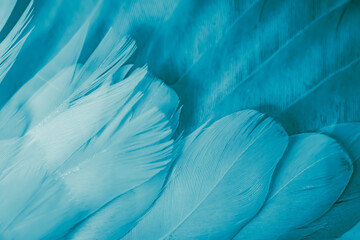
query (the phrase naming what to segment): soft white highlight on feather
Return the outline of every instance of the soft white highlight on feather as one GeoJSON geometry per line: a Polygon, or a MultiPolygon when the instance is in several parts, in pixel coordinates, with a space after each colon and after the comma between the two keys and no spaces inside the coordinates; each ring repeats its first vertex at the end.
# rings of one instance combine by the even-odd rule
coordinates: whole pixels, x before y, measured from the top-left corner
{"type": "MultiPolygon", "coordinates": [[[[41,84],[42,79],[39,74],[21,90],[30,97],[24,102],[20,95],[16,95],[1,113],[8,118],[4,122],[5,127],[15,119],[19,122],[24,122],[26,126],[21,132],[16,133],[17,138],[1,141],[4,152],[0,158],[1,171],[0,184],[0,230],[2,238],[29,239],[53,239],[63,236],[75,225],[96,212],[101,214],[101,208],[114,199],[121,199],[123,195],[132,202],[140,204],[137,212],[129,213],[127,217],[122,216],[124,234],[147,209],[160,191],[166,175],[165,173],[173,156],[173,141],[172,136],[178,124],[178,99],[175,93],[157,80],[147,76],[146,68],[135,69],[127,78],[114,81],[113,76],[118,69],[124,77],[129,70],[128,66],[120,69],[136,48],[134,42],[123,39],[118,41],[110,31],[82,67],[76,65],[79,53],[71,59],[67,54],[60,54],[39,72],[51,77],[46,84],[41,84]],[[63,70],[57,69],[55,63],[66,62],[63,70]]],[[[66,46],[68,50],[82,46],[87,29],[86,25],[66,46]]]]}

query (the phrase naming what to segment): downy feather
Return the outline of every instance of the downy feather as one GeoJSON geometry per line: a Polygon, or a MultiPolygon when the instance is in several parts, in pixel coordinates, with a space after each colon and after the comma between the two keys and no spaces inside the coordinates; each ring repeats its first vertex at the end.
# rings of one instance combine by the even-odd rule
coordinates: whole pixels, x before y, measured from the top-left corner
{"type": "Polygon", "coordinates": [[[333,139],[321,134],[300,134],[289,137],[289,145],[274,174],[274,178],[271,184],[271,189],[268,197],[263,207],[254,219],[247,224],[234,239],[256,239],[260,240],[267,239],[300,239],[303,237],[294,232],[294,230],[300,229],[319,217],[329,210],[342,193],[349,181],[353,170],[351,161],[344,149],[333,139]]]}
{"type": "Polygon", "coordinates": [[[253,217],[262,205],[267,194],[272,174],[287,145],[287,136],[281,127],[272,120],[253,110],[247,110],[227,116],[208,126],[204,126],[185,139],[184,145],[181,156],[177,160],[162,194],[157,200],[154,205],[131,231],[126,235],[124,239],[208,239],[231,239],[243,225],[253,217]]]}

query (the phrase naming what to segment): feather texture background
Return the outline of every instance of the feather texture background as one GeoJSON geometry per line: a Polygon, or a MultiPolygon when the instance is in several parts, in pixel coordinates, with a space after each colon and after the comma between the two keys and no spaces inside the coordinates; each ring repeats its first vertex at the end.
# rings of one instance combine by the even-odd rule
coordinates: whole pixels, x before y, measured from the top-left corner
{"type": "Polygon", "coordinates": [[[0,239],[234,239],[360,239],[360,180],[358,166],[360,155],[359,59],[360,55],[360,2],[356,0],[223,0],[126,0],[122,1],[104,0],[2,0],[0,7],[0,239]]]}

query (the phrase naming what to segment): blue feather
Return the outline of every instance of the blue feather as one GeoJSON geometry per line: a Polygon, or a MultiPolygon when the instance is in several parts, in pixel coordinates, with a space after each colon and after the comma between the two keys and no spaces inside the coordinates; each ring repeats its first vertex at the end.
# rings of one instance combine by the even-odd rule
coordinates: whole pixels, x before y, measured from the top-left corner
{"type": "MultiPolygon", "coordinates": [[[[207,1],[182,0],[179,4],[171,16],[160,28],[155,35],[147,57],[149,67],[154,74],[170,84],[174,83],[186,76],[187,74],[207,52],[219,42],[226,33],[255,3],[260,2],[256,0],[230,1],[217,1],[213,0],[207,1]]],[[[197,79],[191,79],[192,82],[197,79]]]]}
{"type": "MultiPolygon", "coordinates": [[[[15,25],[6,36],[0,43],[0,83],[2,82],[8,72],[11,68],[15,61],[22,47],[30,34],[31,30],[27,32],[25,36],[22,36],[22,34],[26,28],[30,21],[32,16],[32,12],[33,0],[31,0],[27,7],[18,21],[15,25]]],[[[0,11],[0,31],[4,31],[3,27],[10,16],[12,9],[15,5],[16,1],[6,1],[4,6],[0,11]]]]}
{"type": "Polygon", "coordinates": [[[302,228],[312,221],[323,215],[332,206],[342,193],[349,181],[353,170],[351,161],[344,149],[332,139],[324,135],[316,134],[302,134],[289,137],[289,144],[288,148],[274,173],[271,190],[264,206],[255,218],[243,228],[234,239],[301,239],[302,236],[295,231],[302,228]]]}
{"type": "Polygon", "coordinates": [[[270,119],[255,111],[242,111],[223,118],[208,126],[203,126],[190,135],[185,141],[182,153],[175,165],[163,192],[155,204],[137,225],[123,239],[182,239],[186,238],[199,239],[230,239],[253,217],[263,204],[267,194],[272,174],[278,161],[281,157],[287,144],[287,136],[281,127],[270,119]]]}
{"type": "Polygon", "coordinates": [[[345,123],[324,128],[320,131],[330,136],[337,140],[347,151],[352,160],[354,171],[349,183],[344,192],[330,210],[320,218],[307,226],[304,230],[307,236],[305,239],[334,239],[339,237],[360,221],[360,212],[355,210],[360,208],[360,174],[359,170],[360,150],[360,123],[345,123]]]}
{"type": "MultiPolygon", "coordinates": [[[[134,157],[131,164],[138,168],[131,177],[127,174],[120,174],[127,165],[123,162],[127,155],[133,155],[130,150],[115,158],[119,163],[120,168],[111,170],[117,172],[108,172],[109,176],[123,175],[116,183],[128,182],[132,178],[139,177],[140,169],[148,160],[150,164],[150,156],[154,160],[158,157],[166,157],[171,158],[173,149],[168,147],[173,143],[170,141],[171,133],[177,128],[178,116],[175,112],[178,100],[176,95],[171,90],[157,82],[153,82],[146,91],[141,103],[137,106],[133,114],[132,118],[141,117],[142,122],[153,128],[157,125],[151,125],[151,119],[155,119],[145,115],[145,112],[154,107],[159,109],[170,121],[166,123],[170,128],[165,132],[155,131],[148,128],[148,132],[142,132],[147,128],[142,127],[141,122],[134,120],[133,126],[124,125],[122,133],[132,129],[140,132],[137,134],[131,134],[138,137],[132,141],[128,136],[123,144],[127,144],[139,152],[134,157]],[[146,162],[141,162],[141,158],[145,158],[146,162]]],[[[137,187],[120,196],[116,197],[92,215],[87,218],[72,231],[68,234],[67,238],[72,239],[118,239],[130,230],[135,224],[137,220],[151,205],[161,191],[167,172],[168,168],[160,168],[163,163],[158,166],[154,167],[158,173],[137,187]]],[[[109,183],[109,187],[103,186],[97,191],[91,190],[95,193],[101,191],[105,193],[113,191],[114,186],[109,183]]],[[[146,169],[145,173],[151,174],[150,169],[146,169]]],[[[113,141],[105,137],[104,142],[113,141]]],[[[79,154],[83,155],[85,151],[81,151],[79,154]]],[[[128,173],[130,168],[125,168],[128,173]]]]}
{"type": "MultiPolygon", "coordinates": [[[[337,65],[327,67],[331,61],[336,61],[336,57],[329,57],[325,54],[337,53],[346,56],[348,45],[345,41],[354,41],[350,44],[358,43],[354,38],[346,38],[348,31],[354,31],[341,26],[338,31],[327,26],[336,25],[348,1],[344,0],[322,1],[267,0],[258,2],[234,23],[217,45],[207,51],[191,70],[186,73],[174,86],[184,104],[184,112],[181,119],[184,123],[184,127],[192,129],[205,121],[210,116],[220,117],[242,109],[253,108],[275,116],[281,111],[311,90],[326,76],[325,71],[333,71],[337,65]],[[330,41],[323,51],[320,43],[326,40],[330,41]],[[335,44],[342,46],[343,52],[331,48],[335,44]],[[324,72],[324,76],[320,76],[317,72],[324,72]],[[344,43],[339,37],[344,35],[344,43]],[[338,39],[333,36],[339,34],[338,39]],[[323,64],[323,60],[329,63],[323,64]],[[287,71],[283,71],[286,66],[287,71]]],[[[354,51],[349,57],[349,61],[358,56],[354,46],[354,51]]],[[[358,18],[354,13],[346,19],[358,18]]]]}
{"type": "Polygon", "coordinates": [[[0,239],[233,239],[315,239],[356,238],[360,219],[358,212],[360,202],[358,165],[359,153],[359,75],[360,37],[358,29],[360,5],[358,0],[225,0],[221,1],[165,0],[20,0],[2,0],[0,7],[0,239]]]}
{"type": "MultiPolygon", "coordinates": [[[[159,192],[166,175],[166,171],[172,159],[173,143],[172,136],[177,126],[177,115],[178,100],[176,94],[158,81],[146,76],[146,69],[136,69],[126,79],[112,84],[112,77],[132,52],[133,42],[123,41],[115,45],[105,39],[99,46],[102,50],[95,53],[78,72],[73,66],[62,71],[38,90],[30,85],[27,89],[34,90],[33,94],[23,106],[29,114],[31,123],[22,138],[3,140],[2,147],[9,149],[1,156],[0,199],[0,230],[2,238],[51,239],[60,237],[68,232],[73,226],[96,212],[101,213],[100,209],[109,202],[123,194],[128,201],[141,203],[137,212],[130,212],[123,220],[123,231],[128,231],[131,226],[148,208],[159,192]],[[106,56],[103,46],[107,46],[109,51],[106,56]],[[88,72],[96,66],[97,70],[88,72]]],[[[13,105],[5,110],[13,109],[13,105]]]]}

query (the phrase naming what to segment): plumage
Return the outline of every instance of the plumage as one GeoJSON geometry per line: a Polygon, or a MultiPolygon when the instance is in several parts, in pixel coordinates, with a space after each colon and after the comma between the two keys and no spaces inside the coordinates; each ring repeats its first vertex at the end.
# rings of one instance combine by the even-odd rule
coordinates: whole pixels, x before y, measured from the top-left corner
{"type": "Polygon", "coordinates": [[[274,178],[271,184],[271,189],[263,208],[260,211],[238,234],[234,239],[301,239],[301,235],[293,231],[299,230],[328,211],[343,192],[348,183],[353,171],[352,163],[344,149],[334,140],[324,135],[316,134],[300,134],[289,137],[289,145],[274,174],[274,178]]]}
{"type": "Polygon", "coordinates": [[[2,0],[0,7],[0,240],[31,239],[224,239],[253,239],[315,239],[356,238],[360,219],[357,163],[359,152],[359,70],[360,42],[358,29],[360,4],[359,0],[222,0],[122,0],[2,0]]]}
{"type": "Polygon", "coordinates": [[[357,8],[357,2],[341,1],[277,1],[268,0],[257,3],[241,17],[222,38],[217,45],[210,49],[174,86],[184,104],[184,112],[181,119],[186,128],[193,128],[201,124],[210,116],[220,117],[241,109],[254,108],[267,113],[275,117],[288,106],[314,89],[324,78],[340,69],[358,57],[357,47],[359,42],[356,35],[349,36],[348,32],[354,32],[356,27],[354,20],[358,19],[357,8]],[[354,45],[353,50],[348,52],[349,45],[354,45]],[[282,70],[286,62],[286,71],[282,70]],[[338,22],[342,23],[336,27],[338,22]]]}
{"type": "MultiPolygon", "coordinates": [[[[40,0],[33,0],[33,17],[27,27],[33,30],[28,37],[17,57],[17,61],[9,71],[2,83],[2,88],[0,94],[0,106],[6,103],[19,88],[35,75],[58,54],[86,21],[89,16],[91,16],[92,12],[97,10],[95,2],[99,2],[99,0],[76,1],[68,0],[56,0],[52,1],[40,0]]],[[[16,5],[23,5],[30,0],[19,0],[16,5]]],[[[70,50],[67,54],[71,54],[70,50]]],[[[75,56],[76,50],[73,53],[75,56]]]]}
{"type": "Polygon", "coordinates": [[[123,239],[182,239],[186,238],[207,239],[231,239],[239,229],[251,219],[261,207],[267,194],[272,174],[287,145],[287,136],[283,129],[271,119],[255,111],[248,110],[236,113],[223,118],[208,126],[203,126],[188,137],[183,144],[182,153],[175,165],[162,194],[150,210],[130,232],[123,239]]]}
{"type": "MultiPolygon", "coordinates": [[[[29,35],[31,31],[27,32],[23,37],[22,34],[30,21],[32,14],[32,9],[33,1],[31,0],[27,7],[18,21],[8,34],[7,34],[5,38],[0,40],[0,84],[14,63],[17,56],[24,43],[29,35]]],[[[16,1],[7,1],[4,8],[0,12],[0,31],[2,31],[6,21],[10,15],[16,1]]]]}
{"type": "MultiPolygon", "coordinates": [[[[217,112],[223,114],[228,110],[232,111],[242,107],[248,107],[258,109],[267,113],[276,118],[280,114],[285,110],[305,97],[316,89],[321,88],[334,75],[350,67],[359,60],[360,54],[359,42],[360,40],[355,22],[359,22],[359,17],[360,5],[358,1],[352,1],[348,2],[344,2],[334,9],[332,8],[301,31],[287,44],[278,52],[255,74],[247,81],[240,85],[232,92],[227,95],[220,103],[217,112]],[[235,98],[237,100],[234,105],[235,98]]],[[[344,121],[341,115],[335,116],[335,120],[331,118],[334,114],[322,113],[323,118],[329,118],[326,122],[333,122],[337,120],[344,121]]],[[[311,122],[306,127],[302,126],[303,131],[317,130],[311,125],[323,127],[316,120],[311,122]]],[[[347,118],[346,121],[352,121],[359,120],[358,115],[351,119],[347,118]]],[[[348,100],[347,105],[358,104],[348,100]]],[[[300,114],[299,117],[298,121],[302,124],[300,114]]],[[[289,128],[290,133],[294,133],[293,129],[289,128]]],[[[293,119],[287,119],[288,123],[293,119]]],[[[358,84],[356,81],[351,84],[358,84]]]]}
{"type": "MultiPolygon", "coordinates": [[[[51,239],[58,238],[65,234],[76,224],[86,218],[114,199],[123,195],[132,202],[137,202],[142,205],[136,213],[128,213],[128,217],[122,216],[124,220],[123,226],[129,228],[151,204],[159,192],[166,175],[166,171],[172,159],[173,144],[172,135],[177,126],[177,112],[178,100],[176,94],[153,78],[145,77],[147,73],[145,68],[135,70],[123,80],[113,82],[113,76],[130,56],[134,48],[133,42],[115,40],[110,31],[108,37],[99,44],[100,51],[95,51],[84,66],[78,69],[74,66],[69,67],[57,74],[48,82],[38,89],[30,85],[26,90],[35,90],[25,104],[21,105],[31,117],[24,135],[20,138],[3,140],[2,146],[9,150],[1,156],[1,171],[0,184],[1,194],[0,207],[2,214],[0,218],[1,234],[2,238],[51,239]],[[141,186],[146,183],[147,189],[141,186]],[[96,72],[91,70],[96,67],[96,72]]],[[[6,110],[15,109],[19,99],[14,99],[15,104],[6,110]]],[[[29,121],[29,117],[19,116],[20,120],[29,121]]],[[[124,71],[129,71],[126,65],[124,71]]]]}
{"type": "Polygon", "coordinates": [[[345,123],[327,127],[321,130],[321,132],[334,138],[345,148],[352,160],[354,171],[349,183],[341,196],[328,212],[315,221],[309,224],[306,228],[302,229],[302,234],[307,237],[304,239],[335,239],[339,237],[350,229],[360,221],[360,212],[358,211],[360,204],[360,175],[359,171],[360,149],[360,123],[345,123]]]}
{"type": "Polygon", "coordinates": [[[169,84],[175,83],[189,72],[207,51],[217,44],[231,27],[255,4],[260,1],[256,0],[234,1],[229,0],[221,1],[212,0],[208,1],[202,1],[182,0],[178,5],[171,16],[156,32],[149,49],[147,59],[149,67],[154,74],[165,81],[169,84]]]}
{"type": "MultiPolygon", "coordinates": [[[[153,178],[149,178],[142,184],[137,187],[130,190],[125,194],[115,198],[81,223],[66,237],[70,239],[118,239],[121,237],[133,227],[137,220],[149,207],[160,192],[162,188],[168,169],[163,167],[165,163],[161,163],[158,167],[153,166],[157,173],[153,178]]],[[[143,113],[154,107],[159,109],[165,115],[168,120],[166,123],[168,127],[167,132],[152,131],[144,132],[145,127],[139,124],[139,120],[133,122],[130,126],[124,125],[124,131],[134,130],[139,132],[130,134],[130,136],[138,137],[132,141],[126,133],[122,138],[127,137],[124,144],[130,148],[128,152],[124,152],[119,158],[123,161],[127,158],[125,154],[130,155],[133,148],[137,148],[139,153],[133,157],[132,162],[138,162],[137,168],[141,168],[144,163],[140,164],[141,157],[148,162],[151,156],[155,160],[157,155],[171,158],[173,154],[171,134],[177,128],[178,116],[176,113],[177,104],[170,104],[178,102],[176,94],[162,84],[155,82],[150,85],[141,102],[135,110],[134,117],[138,116],[143,118],[140,123],[145,124],[152,128],[156,127],[161,129],[162,126],[157,126],[149,122],[152,118],[143,113]],[[141,112],[135,112],[140,108],[141,112]],[[140,128],[141,132],[136,129],[140,128]],[[157,147],[155,143],[158,143],[157,147]]],[[[113,187],[110,183],[108,188],[102,186],[97,191],[111,192],[113,187]]],[[[107,174],[110,176],[115,176],[121,172],[121,169],[113,169],[114,172],[107,174]]],[[[129,181],[129,173],[127,173],[126,178],[122,176],[118,183],[129,181]]],[[[134,178],[140,173],[134,172],[134,178]]],[[[125,164],[119,165],[122,169],[125,164]]],[[[83,155],[83,150],[79,154],[83,155]]],[[[118,157],[114,159],[119,161],[118,157]]],[[[144,169],[149,173],[151,171],[144,169]]],[[[106,137],[104,140],[109,141],[106,137]]],[[[139,172],[140,169],[135,170],[139,172]]]]}
{"type": "MultiPolygon", "coordinates": [[[[34,122],[34,110],[38,109],[43,112],[40,116],[37,113],[37,118],[41,120],[45,113],[50,114],[46,110],[51,111],[57,105],[52,102],[64,100],[70,93],[73,89],[68,89],[69,82],[73,76],[65,76],[67,75],[73,75],[77,64],[88,29],[89,23],[84,23],[83,27],[78,31],[59,53],[40,70],[36,75],[23,85],[1,109],[0,112],[0,139],[12,138],[22,136],[27,130],[29,125],[34,125],[37,121],[34,122]],[[46,103],[51,109],[44,109],[44,105],[38,106],[31,106],[32,97],[37,91],[42,92],[51,97],[46,99],[46,103]],[[56,81],[59,82],[54,86],[52,82],[56,81]]],[[[41,100],[39,96],[36,97],[41,100]]]]}
{"type": "Polygon", "coordinates": [[[2,8],[0,10],[0,30],[2,30],[7,21],[10,16],[11,13],[15,6],[16,2],[16,0],[4,0],[4,2],[2,8]]]}
{"type": "Polygon", "coordinates": [[[124,39],[117,41],[114,35],[109,32],[83,66],[79,66],[77,63],[90,22],[86,22],[84,25],[59,54],[42,69],[18,91],[0,111],[1,123],[0,138],[18,137],[23,135],[29,129],[37,125],[43,119],[54,111],[66,100],[76,92],[79,92],[97,84],[101,84],[107,77],[115,73],[125,62],[131,55],[135,49],[134,42],[124,39]],[[13,131],[15,125],[18,131],[13,131]],[[96,71],[90,70],[96,67],[96,71]],[[69,52],[73,52],[70,56],[69,52]]]}
{"type": "Polygon", "coordinates": [[[358,93],[360,90],[359,78],[360,70],[360,59],[352,62],[347,66],[336,73],[327,77],[326,81],[317,88],[309,92],[309,93],[286,109],[277,117],[277,120],[287,129],[289,133],[309,131],[315,131],[325,126],[332,125],[337,123],[358,120],[360,97],[358,93]]]}

